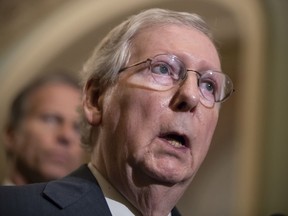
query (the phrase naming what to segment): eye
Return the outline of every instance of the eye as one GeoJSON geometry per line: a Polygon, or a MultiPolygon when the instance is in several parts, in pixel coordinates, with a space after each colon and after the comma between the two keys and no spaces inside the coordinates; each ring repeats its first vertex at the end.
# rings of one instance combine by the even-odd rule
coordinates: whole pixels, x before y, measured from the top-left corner
{"type": "Polygon", "coordinates": [[[183,72],[185,72],[185,69],[180,61],[174,56],[172,56],[164,54],[160,54],[152,59],[150,63],[150,73],[156,82],[156,83],[161,85],[164,86],[172,86],[179,81],[180,78],[183,72]]]}
{"type": "Polygon", "coordinates": [[[172,67],[168,64],[164,62],[154,62],[151,66],[151,72],[159,75],[171,76],[171,73],[172,75],[174,71],[173,71],[172,67]]]}
{"type": "Polygon", "coordinates": [[[58,116],[53,114],[44,113],[46,114],[42,114],[40,117],[41,119],[45,124],[54,125],[58,124],[61,120],[62,119],[58,116]]]}
{"type": "Polygon", "coordinates": [[[213,82],[209,81],[205,81],[203,82],[202,80],[201,85],[200,87],[204,90],[210,92],[212,94],[214,93],[215,89],[215,84],[213,82]]]}
{"type": "Polygon", "coordinates": [[[212,80],[206,79],[204,80],[200,79],[199,82],[199,86],[200,90],[205,98],[212,101],[215,100],[216,95],[217,93],[217,87],[216,83],[212,80]]]}

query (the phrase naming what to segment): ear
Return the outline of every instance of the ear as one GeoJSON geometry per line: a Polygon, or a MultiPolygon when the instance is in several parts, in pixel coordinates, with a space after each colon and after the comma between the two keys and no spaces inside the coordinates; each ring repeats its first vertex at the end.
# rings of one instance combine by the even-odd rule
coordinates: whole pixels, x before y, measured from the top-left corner
{"type": "Polygon", "coordinates": [[[13,129],[9,126],[8,126],[2,131],[4,132],[3,135],[3,142],[5,150],[9,158],[11,154],[12,156],[13,154],[14,150],[15,151],[14,147],[15,148],[16,141],[15,139],[16,135],[15,134],[16,132],[14,127],[13,129]]]}
{"type": "Polygon", "coordinates": [[[89,80],[86,84],[83,91],[83,107],[85,116],[88,122],[92,125],[96,125],[100,124],[102,115],[102,104],[100,99],[100,95],[99,88],[98,88],[94,85],[93,80],[89,80]]]}

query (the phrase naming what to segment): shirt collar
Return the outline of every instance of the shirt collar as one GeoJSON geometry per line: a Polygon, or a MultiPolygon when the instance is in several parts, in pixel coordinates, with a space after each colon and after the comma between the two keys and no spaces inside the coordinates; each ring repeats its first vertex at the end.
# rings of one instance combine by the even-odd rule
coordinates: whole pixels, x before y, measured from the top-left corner
{"type": "Polygon", "coordinates": [[[102,190],[112,215],[136,216],[141,215],[137,209],[122,195],[107,181],[91,162],[87,165],[97,180],[102,190]]]}
{"type": "MultiPolygon", "coordinates": [[[[108,205],[112,215],[116,215],[135,216],[139,216],[141,215],[137,209],[121,194],[107,181],[91,162],[87,165],[97,180],[103,192],[108,205]]],[[[171,216],[171,213],[169,213],[168,216],[171,216]]]]}
{"type": "Polygon", "coordinates": [[[2,185],[7,186],[14,186],[15,184],[10,180],[12,179],[6,178],[5,178],[2,183],[2,185]]]}

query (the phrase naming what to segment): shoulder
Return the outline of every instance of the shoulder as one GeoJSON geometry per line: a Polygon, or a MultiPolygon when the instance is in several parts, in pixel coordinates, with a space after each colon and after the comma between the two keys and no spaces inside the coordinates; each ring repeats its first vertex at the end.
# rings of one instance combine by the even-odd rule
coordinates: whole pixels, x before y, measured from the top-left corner
{"type": "MultiPolygon", "coordinates": [[[[42,201],[41,196],[42,198],[42,192],[46,185],[45,183],[41,183],[39,184],[35,184],[20,186],[0,186],[0,205],[1,213],[4,215],[9,215],[13,216],[20,215],[29,215],[34,216],[33,211],[35,211],[39,205],[42,201]]],[[[47,212],[43,215],[48,215],[49,211],[45,211],[47,212]]]]}
{"type": "Polygon", "coordinates": [[[18,216],[23,215],[35,216],[58,215],[60,211],[63,213],[63,208],[67,214],[62,215],[76,215],[84,211],[83,207],[91,204],[91,200],[98,200],[101,209],[107,211],[106,206],[107,205],[103,194],[96,180],[89,170],[87,166],[83,166],[70,175],[62,179],[57,180],[45,183],[40,183],[21,186],[0,186],[0,206],[1,212],[4,215],[18,216]]]}

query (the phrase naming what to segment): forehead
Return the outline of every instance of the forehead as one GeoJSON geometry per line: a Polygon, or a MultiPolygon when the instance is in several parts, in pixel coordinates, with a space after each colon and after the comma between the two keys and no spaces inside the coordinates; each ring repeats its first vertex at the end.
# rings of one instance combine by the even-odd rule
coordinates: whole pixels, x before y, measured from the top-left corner
{"type": "Polygon", "coordinates": [[[51,83],[40,86],[32,92],[28,98],[28,99],[27,103],[31,105],[31,108],[36,107],[51,108],[66,109],[64,110],[71,109],[68,107],[74,108],[79,102],[80,104],[80,90],[70,85],[62,83],[51,83]]]}
{"type": "Polygon", "coordinates": [[[176,55],[184,61],[191,62],[191,60],[203,64],[203,63],[214,69],[220,70],[221,67],[219,58],[218,53],[213,43],[205,34],[194,28],[186,26],[178,26],[169,24],[171,25],[154,26],[146,28],[137,33],[134,38],[132,43],[131,56],[130,62],[139,61],[156,55],[162,53],[168,53],[176,55]]]}

